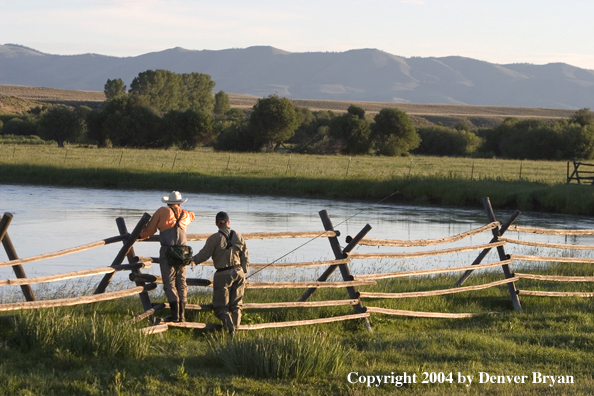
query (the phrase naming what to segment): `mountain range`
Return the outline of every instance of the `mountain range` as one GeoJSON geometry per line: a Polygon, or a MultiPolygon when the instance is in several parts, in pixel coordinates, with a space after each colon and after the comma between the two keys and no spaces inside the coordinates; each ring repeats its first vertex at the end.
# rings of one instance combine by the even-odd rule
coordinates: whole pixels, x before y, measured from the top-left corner
{"type": "Polygon", "coordinates": [[[215,90],[261,97],[276,94],[293,99],[302,99],[451,104],[559,108],[571,109],[594,108],[594,70],[583,69],[563,63],[540,65],[522,63],[501,65],[459,56],[405,58],[374,49],[360,49],[341,52],[324,52],[292,53],[266,46],[221,50],[191,50],[176,48],[130,57],[116,57],[93,54],[69,55],[53,55],[15,44],[0,45],[0,84],[4,84],[93,91],[102,91],[107,79],[121,78],[128,86],[139,72],[151,69],[165,69],[178,73],[199,72],[209,74],[216,83],[215,90]]]}

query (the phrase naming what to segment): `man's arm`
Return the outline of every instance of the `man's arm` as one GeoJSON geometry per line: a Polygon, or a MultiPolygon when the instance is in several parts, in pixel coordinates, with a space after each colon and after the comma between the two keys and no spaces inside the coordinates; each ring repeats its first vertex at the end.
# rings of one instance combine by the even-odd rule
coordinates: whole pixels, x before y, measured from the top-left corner
{"type": "Polygon", "coordinates": [[[142,231],[139,236],[140,239],[144,239],[149,237],[155,234],[157,230],[157,225],[160,217],[159,215],[160,213],[158,209],[153,215],[150,221],[149,222],[142,231]]]}
{"type": "Polygon", "coordinates": [[[193,256],[192,260],[195,264],[199,264],[207,260],[211,257],[214,252],[216,245],[216,243],[212,235],[206,241],[205,245],[203,247],[199,252],[199,253],[194,256],[193,256]]]}
{"type": "Polygon", "coordinates": [[[249,255],[247,247],[247,246],[244,239],[243,241],[243,245],[241,250],[240,251],[240,264],[243,269],[246,274],[249,268],[249,255]]]}

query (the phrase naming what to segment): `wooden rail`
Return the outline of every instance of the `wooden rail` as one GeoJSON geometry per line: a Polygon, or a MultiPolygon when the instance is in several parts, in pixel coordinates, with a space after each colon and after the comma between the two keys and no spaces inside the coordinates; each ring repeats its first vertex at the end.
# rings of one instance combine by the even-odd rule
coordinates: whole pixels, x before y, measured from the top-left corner
{"type": "Polygon", "coordinates": [[[489,314],[492,312],[486,313],[450,313],[428,312],[417,311],[399,310],[367,306],[367,313],[378,313],[382,314],[404,316],[417,317],[440,318],[452,319],[465,318],[486,315],[484,314],[489,314]]]}
{"type": "Polygon", "coordinates": [[[583,229],[579,230],[573,229],[548,229],[528,227],[520,226],[515,226],[513,225],[509,227],[509,231],[515,231],[519,232],[540,234],[557,235],[594,235],[594,229],[583,229]]]}
{"type": "Polygon", "coordinates": [[[518,290],[519,294],[524,295],[531,296],[554,297],[594,297],[594,292],[556,292],[540,291],[518,290]]]}
{"type": "Polygon", "coordinates": [[[594,276],[563,276],[541,275],[533,274],[515,273],[514,275],[519,278],[536,280],[547,281],[572,282],[594,282],[594,276]]]}
{"type": "Polygon", "coordinates": [[[149,284],[147,285],[133,288],[120,291],[104,293],[98,295],[94,295],[77,297],[51,300],[33,301],[3,304],[0,305],[0,312],[13,311],[13,310],[30,309],[57,307],[70,306],[93,303],[103,301],[113,300],[140,294],[146,291],[156,289],[156,284],[149,284]]]}
{"type": "Polygon", "coordinates": [[[594,245],[584,245],[562,244],[549,243],[541,242],[537,242],[520,240],[505,238],[500,238],[499,240],[506,243],[522,245],[529,246],[560,249],[579,250],[594,250],[594,245]]]}
{"type": "MultiPolygon", "coordinates": [[[[253,232],[241,233],[245,240],[256,239],[278,239],[301,238],[333,237],[341,235],[335,231],[305,231],[303,232],[253,232]]],[[[205,241],[212,233],[206,234],[187,234],[187,241],[205,241]]],[[[138,242],[159,242],[159,236],[151,236],[138,242]]]]}
{"type": "Polygon", "coordinates": [[[462,247],[430,251],[403,253],[349,253],[348,257],[352,259],[369,259],[373,258],[375,259],[398,258],[406,258],[425,257],[437,255],[442,255],[462,252],[486,249],[489,248],[500,247],[506,244],[504,241],[497,242],[488,244],[462,247]]]}
{"type": "Polygon", "coordinates": [[[389,273],[355,275],[355,279],[359,280],[370,279],[378,280],[383,279],[401,277],[428,275],[432,275],[441,273],[465,271],[470,269],[473,270],[495,267],[507,264],[510,264],[514,261],[511,259],[497,262],[473,265],[467,266],[453,267],[408,271],[401,271],[389,273]]]}
{"type": "MultiPolygon", "coordinates": [[[[348,264],[352,260],[348,259],[333,260],[323,261],[307,262],[285,263],[264,264],[256,263],[250,263],[249,267],[251,270],[256,269],[276,269],[291,268],[314,267],[333,265],[348,264]]],[[[196,265],[200,266],[213,266],[213,261],[206,261],[196,265]]]]}
{"type": "Polygon", "coordinates": [[[576,263],[594,263],[594,259],[586,258],[565,257],[543,256],[521,255],[513,254],[509,257],[515,261],[526,261],[543,262],[576,263]]]}
{"type": "Polygon", "coordinates": [[[364,238],[359,243],[360,245],[373,246],[397,246],[402,247],[425,246],[450,243],[490,230],[499,226],[500,222],[493,222],[477,229],[473,230],[453,236],[435,239],[413,240],[402,240],[380,239],[374,239],[364,238]]]}
{"type": "Polygon", "coordinates": [[[105,239],[95,242],[80,246],[62,250],[57,252],[43,254],[20,259],[3,262],[0,262],[0,267],[5,267],[23,264],[47,259],[59,257],[91,249],[124,240],[127,236],[117,236],[105,239]]]}
{"type": "Polygon", "coordinates": [[[508,283],[517,281],[519,277],[514,277],[492,282],[485,284],[448,289],[427,291],[411,292],[389,293],[359,292],[360,298],[393,299],[400,298],[423,297],[443,295],[472,291],[481,290],[508,283]]]}

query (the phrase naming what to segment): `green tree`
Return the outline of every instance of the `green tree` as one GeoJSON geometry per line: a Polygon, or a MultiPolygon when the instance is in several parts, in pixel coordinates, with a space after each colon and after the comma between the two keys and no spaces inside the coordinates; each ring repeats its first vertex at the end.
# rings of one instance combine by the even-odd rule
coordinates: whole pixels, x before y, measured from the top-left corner
{"type": "Polygon", "coordinates": [[[166,147],[171,143],[166,136],[162,134],[161,119],[142,99],[133,95],[128,96],[108,101],[99,115],[93,121],[90,136],[97,141],[110,142],[116,147],[132,147],[147,148],[166,147]]]}
{"type": "Polygon", "coordinates": [[[362,107],[351,104],[348,109],[347,111],[348,113],[358,117],[358,118],[363,119],[365,118],[365,111],[362,107]]]}
{"type": "Polygon", "coordinates": [[[589,108],[584,108],[579,110],[578,110],[574,113],[570,119],[570,123],[576,123],[582,126],[591,125],[589,124],[594,124],[594,113],[591,112],[589,108]]]}
{"type": "Polygon", "coordinates": [[[104,123],[107,116],[107,113],[103,111],[93,111],[87,115],[86,121],[87,125],[87,139],[95,143],[100,148],[107,147],[111,147],[112,144],[107,135],[107,130],[104,126],[104,123]]]}
{"type": "Polygon", "coordinates": [[[295,132],[295,134],[288,142],[295,144],[294,151],[302,153],[313,153],[322,154],[334,152],[332,143],[332,139],[328,135],[328,130],[332,118],[337,116],[331,111],[322,110],[313,112],[306,108],[298,108],[302,113],[302,117],[303,121],[295,132]]]}
{"type": "Polygon", "coordinates": [[[165,114],[162,121],[162,133],[166,136],[170,136],[170,140],[179,146],[182,150],[192,150],[199,146],[212,142],[215,137],[215,133],[210,114],[200,110],[190,109],[183,112],[178,110],[172,110],[165,114]]]}
{"type": "Polygon", "coordinates": [[[144,101],[157,110],[163,112],[180,109],[180,103],[182,80],[181,75],[162,69],[157,70],[149,70],[140,73],[133,80],[130,87],[130,93],[139,97],[144,101]]]}
{"type": "Polygon", "coordinates": [[[254,107],[250,117],[249,126],[250,132],[254,140],[253,148],[257,150],[265,144],[268,151],[276,151],[280,145],[288,139],[292,137],[301,121],[301,114],[287,98],[280,98],[276,95],[271,95],[258,101],[254,107]]]}
{"type": "Polygon", "coordinates": [[[140,97],[152,107],[159,111],[164,113],[170,110],[186,110],[190,108],[201,109],[208,112],[212,112],[214,104],[214,99],[212,96],[212,90],[215,84],[209,75],[199,73],[179,74],[161,69],[156,70],[149,70],[140,73],[132,82],[130,88],[130,93],[140,97]]]}
{"type": "Polygon", "coordinates": [[[42,114],[38,123],[38,132],[40,137],[46,140],[55,140],[59,147],[63,147],[65,142],[73,142],[80,138],[84,128],[84,122],[70,109],[62,106],[58,106],[50,109],[46,112],[42,114]]]}
{"type": "Polygon", "coordinates": [[[201,109],[209,113],[213,112],[214,102],[212,92],[216,84],[211,78],[211,76],[206,74],[194,72],[187,74],[181,74],[182,84],[180,92],[182,93],[182,99],[180,109],[184,110],[188,108],[201,109]]]}
{"type": "Polygon", "coordinates": [[[112,80],[109,78],[104,86],[104,91],[107,101],[126,95],[126,86],[120,78],[112,80]]]}
{"type": "Polygon", "coordinates": [[[213,111],[216,116],[221,116],[225,114],[226,112],[230,110],[230,102],[228,94],[223,91],[219,91],[215,96],[215,100],[214,109],[213,111]]]}
{"type": "Polygon", "coordinates": [[[374,118],[374,123],[372,126],[373,136],[376,146],[378,154],[391,156],[407,154],[412,150],[418,147],[421,141],[412,121],[405,112],[392,108],[384,108],[374,118]]]}
{"type": "Polygon", "coordinates": [[[421,141],[419,146],[412,151],[416,154],[442,156],[466,156],[475,153],[481,142],[480,138],[470,131],[462,130],[435,125],[435,126],[420,128],[418,131],[421,141]]]}
{"type": "Polygon", "coordinates": [[[368,121],[364,117],[364,113],[362,119],[360,112],[349,112],[335,118],[330,122],[328,134],[337,142],[331,146],[337,150],[345,154],[364,154],[368,153],[372,143],[370,139],[371,129],[368,121]]]}
{"type": "Polygon", "coordinates": [[[23,136],[36,135],[37,133],[37,121],[34,117],[28,116],[22,117],[16,117],[12,118],[4,123],[2,130],[2,134],[7,135],[19,135],[23,136]]]}
{"type": "Polygon", "coordinates": [[[594,123],[581,126],[579,123],[571,123],[563,126],[560,132],[563,144],[558,147],[559,151],[557,158],[569,160],[588,160],[594,158],[594,123]]]}

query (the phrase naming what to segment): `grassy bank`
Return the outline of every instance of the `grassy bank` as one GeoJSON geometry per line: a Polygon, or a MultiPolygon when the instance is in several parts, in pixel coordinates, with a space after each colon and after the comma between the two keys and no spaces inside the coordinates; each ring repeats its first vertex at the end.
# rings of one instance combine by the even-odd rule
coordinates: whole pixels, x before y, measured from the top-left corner
{"type": "MultiPolygon", "coordinates": [[[[366,300],[365,305],[389,308],[442,312],[480,312],[486,315],[465,319],[436,319],[393,317],[375,314],[371,318],[373,333],[366,332],[360,322],[352,321],[309,327],[243,332],[231,341],[220,333],[172,329],[161,335],[137,338],[138,326],[121,324],[142,308],[136,297],[117,302],[105,302],[86,307],[43,310],[39,313],[21,312],[21,319],[15,327],[0,321],[0,395],[30,394],[41,395],[166,395],[381,395],[394,393],[396,385],[367,386],[359,382],[352,384],[347,379],[350,372],[366,375],[417,374],[417,383],[404,385],[396,390],[407,395],[447,394],[496,395],[586,395],[594,392],[594,334],[593,303],[591,299],[522,297],[523,312],[513,312],[506,285],[482,291],[435,297],[397,300],[366,300]],[[495,375],[529,376],[525,384],[479,383],[480,371],[495,375]],[[544,375],[573,376],[574,384],[532,384],[532,372],[540,372],[544,375]],[[453,373],[453,382],[423,384],[424,373],[453,373]],[[458,383],[457,372],[474,378],[471,387],[458,383]]],[[[307,319],[353,313],[350,307],[244,311],[244,323],[307,319]]],[[[432,278],[401,279],[382,281],[376,287],[360,288],[365,291],[408,291],[451,287],[456,277],[440,276],[432,278]]],[[[298,290],[252,290],[246,292],[245,302],[293,301],[302,293],[298,290]]],[[[587,290],[587,286],[574,283],[548,287],[535,281],[521,281],[519,288],[577,291],[587,290]]],[[[345,290],[317,290],[312,299],[317,300],[346,298],[345,290]]],[[[550,274],[575,275],[594,268],[573,269],[565,264],[547,269],[550,274]]],[[[483,283],[501,278],[501,274],[473,274],[467,284],[483,283]]],[[[193,321],[217,323],[211,312],[191,312],[188,316],[193,321]]],[[[211,294],[206,291],[191,293],[189,303],[209,303],[211,294]]]]}
{"type": "Polygon", "coordinates": [[[187,152],[171,150],[130,150],[69,147],[65,149],[45,146],[0,145],[0,182],[108,188],[179,190],[195,192],[281,195],[346,199],[379,200],[398,190],[390,201],[395,202],[465,206],[480,206],[482,197],[489,196],[495,207],[589,215],[594,214],[594,191],[590,187],[565,184],[567,162],[425,157],[324,156],[287,154],[218,153],[207,150],[187,152]]]}

